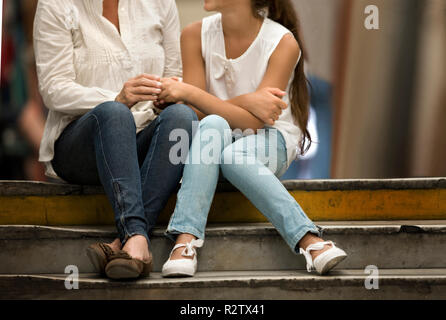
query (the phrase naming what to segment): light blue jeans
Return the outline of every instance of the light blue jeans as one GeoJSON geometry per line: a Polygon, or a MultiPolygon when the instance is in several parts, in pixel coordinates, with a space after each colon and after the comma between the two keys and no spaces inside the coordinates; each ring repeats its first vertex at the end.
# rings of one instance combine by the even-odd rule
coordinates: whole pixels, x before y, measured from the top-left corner
{"type": "Polygon", "coordinates": [[[275,227],[295,254],[298,243],[304,235],[310,232],[320,236],[320,228],[309,219],[295,200],[278,179],[287,169],[287,156],[286,145],[283,137],[277,129],[270,127],[266,127],[264,133],[234,138],[229,125],[225,119],[216,115],[210,115],[200,121],[199,128],[193,139],[187,162],[184,168],[182,185],[178,193],[176,206],[165,234],[174,241],[178,234],[189,233],[200,239],[205,239],[205,229],[209,212],[219,178],[220,168],[224,177],[247,197],[252,203],[275,227]]]}

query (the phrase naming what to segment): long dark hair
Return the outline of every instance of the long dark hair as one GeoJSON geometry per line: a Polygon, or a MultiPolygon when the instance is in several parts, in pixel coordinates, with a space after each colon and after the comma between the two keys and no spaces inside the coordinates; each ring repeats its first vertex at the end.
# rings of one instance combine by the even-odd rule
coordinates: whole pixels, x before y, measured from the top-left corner
{"type": "Polygon", "coordinates": [[[290,90],[290,105],[292,114],[303,134],[303,138],[300,142],[300,150],[303,155],[309,148],[312,142],[310,134],[307,128],[309,116],[309,93],[307,85],[307,80],[304,71],[304,62],[307,57],[300,34],[300,25],[298,17],[291,0],[251,0],[254,15],[259,16],[262,10],[268,9],[268,18],[279,23],[291,31],[299,45],[302,53],[300,60],[296,67],[290,90]]]}

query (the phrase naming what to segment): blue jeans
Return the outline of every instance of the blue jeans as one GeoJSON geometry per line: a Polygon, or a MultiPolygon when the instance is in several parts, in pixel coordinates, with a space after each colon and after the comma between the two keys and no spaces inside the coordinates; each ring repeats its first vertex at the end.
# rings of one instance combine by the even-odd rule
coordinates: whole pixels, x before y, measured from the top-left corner
{"type": "Polygon", "coordinates": [[[287,170],[287,158],[286,145],[283,137],[277,129],[270,127],[265,127],[265,134],[250,135],[233,140],[229,125],[225,119],[216,115],[209,115],[200,122],[199,129],[193,139],[187,162],[184,169],[182,185],[178,194],[175,211],[170,220],[166,233],[168,237],[174,240],[177,234],[188,233],[200,239],[205,239],[205,228],[209,211],[219,178],[219,172],[248,198],[259,211],[263,213],[276,228],[294,253],[301,238],[309,232],[321,236],[320,229],[308,218],[299,205],[277,178],[287,170]],[[200,152],[206,155],[210,143],[219,151],[213,153],[211,157],[213,161],[197,161],[200,157],[200,152]],[[212,140],[207,133],[218,133],[212,140]],[[208,144],[205,140],[211,140],[208,144]]]}
{"type": "MultiPolygon", "coordinates": [[[[128,238],[136,234],[145,236],[148,241],[160,213],[165,206],[171,194],[176,191],[183,172],[184,161],[173,165],[169,159],[169,151],[176,141],[169,141],[169,135],[172,130],[179,128],[186,130],[192,139],[192,123],[197,120],[195,112],[185,105],[173,105],[168,107],[142,131],[136,134],[136,127],[132,113],[125,105],[115,102],[105,102],[68,125],[55,143],[55,154],[52,164],[55,171],[61,178],[70,183],[85,185],[102,185],[114,211],[114,216],[120,240],[124,244],[128,238]]],[[[186,159],[188,153],[179,155],[186,159]]]]}

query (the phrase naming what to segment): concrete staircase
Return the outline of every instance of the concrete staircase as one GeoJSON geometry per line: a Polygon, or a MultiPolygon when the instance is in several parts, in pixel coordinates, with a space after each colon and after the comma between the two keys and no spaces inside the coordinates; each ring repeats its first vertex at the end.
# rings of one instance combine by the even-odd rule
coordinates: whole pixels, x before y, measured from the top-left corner
{"type": "MultiPolygon", "coordinates": [[[[446,235],[445,184],[443,179],[425,180],[347,181],[324,181],[284,182],[291,193],[307,192],[306,198],[315,202],[306,209],[309,215],[324,215],[316,209],[321,206],[319,192],[331,193],[333,206],[337,211],[346,199],[364,202],[363,207],[382,199],[381,206],[374,211],[381,219],[384,214],[388,215],[385,220],[363,219],[365,212],[351,217],[350,221],[325,218],[316,222],[324,231],[324,238],[332,240],[348,252],[349,257],[326,277],[306,272],[304,257],[293,254],[272,226],[264,222],[260,216],[253,222],[256,212],[250,212],[248,221],[220,221],[225,214],[234,210],[231,205],[242,207],[247,203],[228,203],[223,206],[214,206],[213,218],[207,231],[205,245],[199,252],[199,272],[196,277],[184,279],[163,279],[159,272],[171,249],[172,243],[163,236],[164,227],[157,228],[152,240],[152,250],[154,257],[154,271],[149,278],[132,281],[110,281],[95,274],[84,251],[88,244],[100,241],[110,241],[116,236],[113,225],[71,225],[72,213],[61,210],[58,224],[45,223],[35,224],[29,223],[33,216],[29,199],[38,203],[49,212],[53,205],[49,199],[53,197],[86,197],[91,194],[77,186],[9,182],[0,184],[0,299],[30,298],[35,299],[233,299],[446,299],[446,235]],[[424,210],[425,220],[415,220],[420,214],[403,213],[406,203],[398,203],[402,193],[410,193],[417,198],[417,208],[424,210]],[[75,265],[79,272],[79,289],[67,290],[65,284],[69,272],[64,268],[75,265]],[[378,270],[378,289],[367,289],[366,283],[370,283],[370,273],[365,271],[366,266],[376,266],[378,270]],[[12,204],[24,223],[18,223],[17,217],[11,216],[12,204]],[[75,194],[59,193],[67,189],[78,190],[75,194]],[[365,197],[355,194],[362,191],[365,197]],[[16,200],[22,198],[23,206],[16,200]],[[392,199],[396,191],[401,193],[392,199]],[[405,219],[394,220],[392,216],[405,219]],[[338,202],[334,196],[338,192],[338,202]]],[[[227,186],[219,186],[218,198],[231,198],[236,191],[227,186]]],[[[62,203],[61,199],[56,199],[57,207],[62,203]]],[[[101,190],[96,190],[97,196],[101,197],[101,190]]]]}

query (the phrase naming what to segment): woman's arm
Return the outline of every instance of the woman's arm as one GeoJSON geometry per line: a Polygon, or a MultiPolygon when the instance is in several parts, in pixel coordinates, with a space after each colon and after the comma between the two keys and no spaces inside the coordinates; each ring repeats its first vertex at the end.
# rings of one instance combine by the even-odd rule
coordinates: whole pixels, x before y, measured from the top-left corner
{"type": "Polygon", "coordinates": [[[73,60],[74,52],[71,31],[66,25],[65,2],[41,0],[38,3],[34,25],[34,46],[39,86],[40,91],[45,104],[49,109],[73,115],[83,115],[103,102],[116,100],[125,103],[129,108],[138,102],[157,99],[151,94],[157,94],[157,78],[149,75],[143,75],[134,79],[130,79],[124,86],[121,92],[117,92],[97,87],[85,87],[77,83],[73,60]]]}
{"type": "Polygon", "coordinates": [[[182,77],[182,65],[180,47],[180,23],[177,6],[175,0],[170,0],[163,3],[163,7],[166,11],[164,14],[164,24],[162,29],[163,35],[163,46],[165,53],[165,65],[163,75],[163,77],[169,78],[170,77],[182,77]]]}
{"type": "Polygon", "coordinates": [[[54,1],[39,1],[38,3],[34,25],[34,45],[39,86],[45,105],[50,109],[74,115],[80,115],[84,114],[97,105],[103,102],[114,100],[119,93],[99,88],[87,88],[80,85],[75,82],[76,77],[73,64],[73,46],[71,30],[65,26],[63,19],[65,19],[65,12],[60,4],[54,1]]]}

